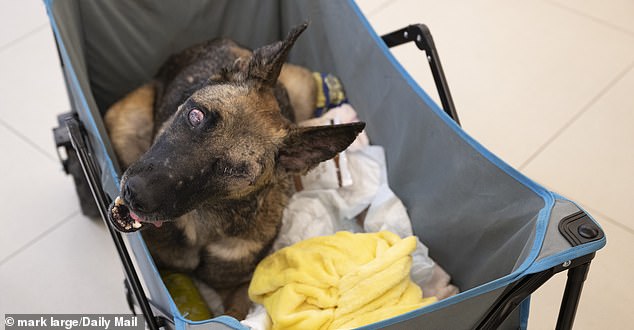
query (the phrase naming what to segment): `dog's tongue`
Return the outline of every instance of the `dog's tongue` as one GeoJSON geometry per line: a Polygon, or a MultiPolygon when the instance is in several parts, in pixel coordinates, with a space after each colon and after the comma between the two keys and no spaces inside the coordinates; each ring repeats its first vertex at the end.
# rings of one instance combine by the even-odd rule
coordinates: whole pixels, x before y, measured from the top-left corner
{"type": "Polygon", "coordinates": [[[153,222],[147,221],[145,220],[132,211],[130,211],[130,217],[134,219],[135,221],[149,223],[153,224],[156,228],[159,228],[163,225],[163,221],[151,221],[153,222]]]}
{"type": "Polygon", "coordinates": [[[131,218],[132,218],[136,221],[143,222],[144,220],[131,210],[130,210],[129,214],[131,218]]]}

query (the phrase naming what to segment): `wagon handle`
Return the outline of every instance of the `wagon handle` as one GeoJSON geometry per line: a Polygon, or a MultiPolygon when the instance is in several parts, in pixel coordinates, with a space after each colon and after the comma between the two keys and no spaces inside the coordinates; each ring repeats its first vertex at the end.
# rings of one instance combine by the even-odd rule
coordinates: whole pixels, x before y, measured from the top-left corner
{"type": "Polygon", "coordinates": [[[65,121],[69,137],[73,147],[77,154],[82,169],[90,187],[101,216],[110,233],[124,268],[127,283],[130,287],[138,303],[145,318],[147,327],[152,330],[159,329],[161,326],[162,320],[155,317],[146,295],[145,294],[122,236],[107,219],[108,197],[99,184],[99,176],[95,166],[91,160],[89,148],[84,138],[85,134],[82,129],[81,122],[74,116],[69,116],[65,121]]]}
{"type": "Polygon", "coordinates": [[[435,83],[444,111],[460,126],[460,123],[444,72],[441,64],[440,59],[429,28],[423,24],[413,24],[399,30],[383,35],[381,38],[389,48],[394,47],[409,42],[414,41],[418,48],[425,51],[435,83]]]}

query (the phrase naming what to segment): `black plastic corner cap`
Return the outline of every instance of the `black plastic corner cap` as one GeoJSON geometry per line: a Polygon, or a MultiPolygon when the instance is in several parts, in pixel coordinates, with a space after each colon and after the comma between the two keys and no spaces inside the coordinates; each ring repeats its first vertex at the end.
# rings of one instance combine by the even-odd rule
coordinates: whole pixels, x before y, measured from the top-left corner
{"type": "Polygon", "coordinates": [[[602,239],[604,235],[603,231],[590,218],[585,212],[579,211],[566,217],[561,220],[558,227],[560,232],[572,246],[575,246],[602,239]]]}

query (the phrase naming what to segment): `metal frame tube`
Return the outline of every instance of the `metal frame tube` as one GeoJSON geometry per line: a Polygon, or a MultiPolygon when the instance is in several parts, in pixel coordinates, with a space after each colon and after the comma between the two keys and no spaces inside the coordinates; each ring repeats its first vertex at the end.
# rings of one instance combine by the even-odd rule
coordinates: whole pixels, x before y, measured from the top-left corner
{"type": "Polygon", "coordinates": [[[590,261],[572,269],[568,270],[565,290],[563,295],[556,327],[556,329],[571,329],[573,325],[584,283],[587,277],[588,271],[589,273],[590,261]]]}
{"type": "Polygon", "coordinates": [[[391,48],[409,42],[415,42],[418,48],[425,51],[435,83],[442,106],[445,112],[460,126],[460,122],[450,91],[447,80],[442,67],[438,53],[429,28],[423,24],[414,24],[382,36],[383,41],[391,48]]]}
{"type": "Polygon", "coordinates": [[[152,330],[159,329],[159,320],[155,317],[146,295],[141,284],[122,236],[107,219],[108,197],[101,187],[98,172],[92,162],[88,146],[85,141],[80,121],[73,116],[66,120],[69,136],[77,155],[96,202],[101,216],[108,230],[115,245],[124,269],[126,280],[145,318],[147,327],[152,330]]]}

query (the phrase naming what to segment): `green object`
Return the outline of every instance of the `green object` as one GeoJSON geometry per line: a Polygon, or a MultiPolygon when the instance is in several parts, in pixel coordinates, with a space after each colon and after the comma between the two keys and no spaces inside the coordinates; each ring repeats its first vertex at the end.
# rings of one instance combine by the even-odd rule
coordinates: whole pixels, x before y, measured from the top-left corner
{"type": "Polygon", "coordinates": [[[193,321],[198,321],[210,319],[214,316],[213,315],[191,278],[187,275],[182,273],[160,271],[161,277],[168,290],[180,312],[185,317],[193,321]]]}

